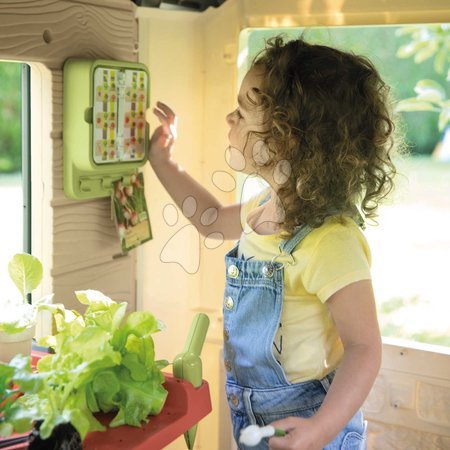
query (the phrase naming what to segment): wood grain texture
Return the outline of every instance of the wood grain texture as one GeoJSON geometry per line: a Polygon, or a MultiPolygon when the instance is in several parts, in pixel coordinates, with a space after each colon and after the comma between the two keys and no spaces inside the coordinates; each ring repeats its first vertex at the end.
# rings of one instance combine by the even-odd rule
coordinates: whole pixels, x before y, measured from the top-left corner
{"type": "Polygon", "coordinates": [[[99,58],[135,61],[137,52],[137,26],[131,1],[125,0],[83,1],[36,0],[21,2],[0,2],[0,58],[27,61],[40,61],[50,68],[61,68],[65,60],[70,57],[99,58]],[[118,9],[119,4],[124,9],[118,9]]]}
{"type": "Polygon", "coordinates": [[[72,291],[91,288],[100,290],[114,298],[128,301],[130,309],[135,309],[136,302],[135,255],[116,257],[122,253],[111,215],[109,198],[85,202],[68,200],[63,193],[63,82],[62,66],[68,57],[137,61],[138,35],[135,6],[130,0],[32,0],[26,1],[0,0],[0,59],[36,63],[50,70],[32,70],[32,75],[41,78],[33,83],[32,96],[38,99],[38,106],[33,106],[32,125],[32,165],[39,165],[40,179],[34,180],[33,189],[38,195],[33,207],[41,209],[32,226],[39,231],[32,233],[40,238],[33,248],[43,260],[48,277],[44,285],[55,294],[55,301],[64,301],[68,307],[78,306],[72,291]]]}
{"type": "Polygon", "coordinates": [[[76,298],[74,293],[76,290],[95,289],[101,291],[112,299],[118,302],[126,301],[128,303],[127,310],[131,311],[135,310],[135,298],[134,267],[130,257],[122,257],[111,261],[90,267],[87,271],[84,267],[78,271],[74,270],[57,276],[54,283],[55,291],[54,302],[63,303],[68,308],[80,311],[84,309],[76,298]],[[73,279],[77,279],[77,285],[74,286],[73,279]],[[121,280],[118,284],[117,280],[121,280]]]}

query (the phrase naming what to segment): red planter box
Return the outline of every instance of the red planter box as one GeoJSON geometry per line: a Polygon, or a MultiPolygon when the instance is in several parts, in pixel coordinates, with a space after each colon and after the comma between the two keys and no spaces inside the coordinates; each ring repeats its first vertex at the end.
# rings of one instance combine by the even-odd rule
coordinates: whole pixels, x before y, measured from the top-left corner
{"type": "MultiPolygon", "coordinates": [[[[88,433],[83,443],[83,450],[115,450],[123,448],[130,450],[157,450],[162,449],[189,429],[196,424],[212,410],[208,383],[205,380],[199,388],[194,388],[191,383],[174,377],[170,374],[165,374],[166,380],[164,386],[168,392],[165,404],[160,414],[156,416],[149,416],[149,422],[141,427],[123,426],[115,428],[109,428],[104,432],[96,432],[88,433]]],[[[9,450],[22,450],[28,448],[27,442],[11,445],[3,448],[9,450]]],[[[96,417],[105,425],[113,418],[114,414],[97,414],[96,417]]],[[[0,443],[5,440],[0,438],[0,443]]]]}
{"type": "MultiPolygon", "coordinates": [[[[88,434],[83,444],[83,450],[116,450],[122,448],[133,450],[161,449],[180,436],[209,413],[212,410],[208,383],[204,381],[200,387],[196,389],[189,382],[175,378],[171,375],[166,374],[166,381],[164,385],[168,392],[168,396],[163,409],[159,415],[149,417],[149,422],[141,428],[126,426],[110,428],[105,432],[93,432],[88,434]]],[[[113,416],[104,414],[97,416],[104,425],[109,422],[113,416]]]]}

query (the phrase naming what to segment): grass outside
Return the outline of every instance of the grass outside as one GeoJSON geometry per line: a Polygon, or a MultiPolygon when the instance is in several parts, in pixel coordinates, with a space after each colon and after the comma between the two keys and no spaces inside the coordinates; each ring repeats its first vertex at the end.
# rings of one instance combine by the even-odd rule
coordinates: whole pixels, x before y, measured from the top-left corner
{"type": "Polygon", "coordinates": [[[380,208],[379,226],[375,227],[368,226],[366,232],[372,251],[372,272],[381,329],[384,336],[408,339],[424,343],[450,346],[450,291],[448,287],[450,244],[450,162],[437,162],[429,157],[414,157],[399,163],[398,168],[402,176],[398,177],[396,193],[391,204],[380,208]]]}

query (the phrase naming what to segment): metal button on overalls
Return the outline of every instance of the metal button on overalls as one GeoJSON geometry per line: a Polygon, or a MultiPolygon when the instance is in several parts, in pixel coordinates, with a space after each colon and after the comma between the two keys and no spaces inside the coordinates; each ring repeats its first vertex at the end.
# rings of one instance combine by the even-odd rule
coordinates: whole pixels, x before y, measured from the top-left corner
{"type": "Polygon", "coordinates": [[[227,359],[227,360],[224,361],[224,364],[227,371],[230,372],[232,368],[231,361],[227,359]]]}
{"type": "Polygon", "coordinates": [[[268,265],[264,265],[262,269],[263,276],[267,278],[272,278],[274,273],[274,269],[273,265],[269,264],[268,265]]]}
{"type": "Polygon", "coordinates": [[[239,403],[239,399],[235,394],[231,394],[229,398],[229,399],[234,406],[237,407],[239,403]]]}
{"type": "Polygon", "coordinates": [[[231,278],[237,278],[239,275],[239,271],[238,267],[234,265],[230,265],[228,268],[228,276],[231,278]]]}
{"type": "Polygon", "coordinates": [[[228,296],[227,296],[225,300],[225,306],[228,310],[232,310],[234,306],[234,301],[232,297],[228,296]]]}
{"type": "Polygon", "coordinates": [[[229,334],[228,330],[224,329],[223,332],[224,340],[227,341],[229,340],[229,334]]]}

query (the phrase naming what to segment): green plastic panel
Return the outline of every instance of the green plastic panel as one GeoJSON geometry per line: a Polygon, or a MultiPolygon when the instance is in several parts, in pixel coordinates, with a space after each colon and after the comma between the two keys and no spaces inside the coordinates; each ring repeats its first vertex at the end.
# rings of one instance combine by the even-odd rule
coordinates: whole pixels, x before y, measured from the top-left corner
{"type": "Polygon", "coordinates": [[[126,186],[132,174],[148,160],[148,125],[145,120],[145,112],[149,105],[149,72],[144,64],[131,62],[100,60],[68,59],[64,65],[63,143],[64,151],[64,190],[67,197],[80,200],[110,196],[113,181],[121,179],[126,186]]]}

